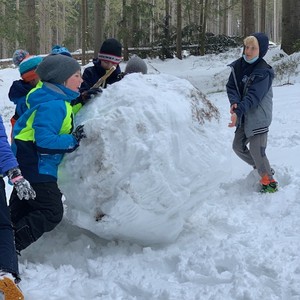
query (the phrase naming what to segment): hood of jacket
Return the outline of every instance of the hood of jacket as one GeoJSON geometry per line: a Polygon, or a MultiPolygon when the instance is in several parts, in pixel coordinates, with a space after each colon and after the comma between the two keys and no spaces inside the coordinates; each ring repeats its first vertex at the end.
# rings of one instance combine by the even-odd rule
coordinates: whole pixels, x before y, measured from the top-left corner
{"type": "Polygon", "coordinates": [[[265,56],[268,50],[269,44],[269,39],[267,35],[261,32],[256,32],[258,33],[253,33],[252,36],[253,36],[258,40],[259,48],[259,57],[261,58],[265,56]]]}
{"type": "Polygon", "coordinates": [[[15,102],[13,103],[17,104],[19,98],[26,97],[26,96],[28,93],[33,87],[33,86],[26,82],[22,80],[17,80],[13,82],[12,86],[11,86],[8,94],[10,101],[15,102]]]}

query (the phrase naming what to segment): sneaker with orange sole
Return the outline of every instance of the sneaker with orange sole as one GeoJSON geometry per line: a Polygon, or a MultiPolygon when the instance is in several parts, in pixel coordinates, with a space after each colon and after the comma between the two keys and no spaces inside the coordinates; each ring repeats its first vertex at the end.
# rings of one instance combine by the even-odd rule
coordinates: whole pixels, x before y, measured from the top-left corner
{"type": "Polygon", "coordinates": [[[260,182],[262,185],[262,187],[260,191],[262,193],[273,193],[277,191],[278,191],[278,184],[273,178],[271,181],[267,174],[261,178],[260,182]]]}
{"type": "Polygon", "coordinates": [[[260,191],[262,193],[273,193],[278,191],[278,183],[275,181],[273,181],[266,185],[262,185],[262,187],[260,191]]]}

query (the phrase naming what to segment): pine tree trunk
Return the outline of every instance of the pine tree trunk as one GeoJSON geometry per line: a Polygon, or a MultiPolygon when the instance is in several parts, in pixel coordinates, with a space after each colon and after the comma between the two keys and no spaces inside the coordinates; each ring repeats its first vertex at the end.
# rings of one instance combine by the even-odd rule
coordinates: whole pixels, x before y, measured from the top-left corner
{"type": "Polygon", "coordinates": [[[26,45],[26,49],[29,53],[36,54],[37,52],[37,34],[36,17],[35,0],[27,0],[26,5],[26,13],[29,21],[27,24],[27,29],[26,34],[27,32],[26,45]]]}
{"type": "Polygon", "coordinates": [[[104,39],[104,29],[105,9],[105,1],[103,0],[95,0],[94,5],[94,16],[95,20],[94,31],[94,57],[96,58],[100,49],[100,47],[104,39]]]}
{"type": "Polygon", "coordinates": [[[122,22],[122,26],[121,30],[123,38],[123,57],[125,61],[128,61],[129,57],[128,48],[128,14],[126,4],[126,0],[123,0],[122,3],[123,15],[122,22]]]}
{"type": "Polygon", "coordinates": [[[200,3],[200,34],[199,49],[199,53],[200,55],[204,55],[205,53],[205,46],[206,40],[205,42],[206,32],[207,20],[208,4],[208,0],[201,0],[200,3]]]}
{"type": "Polygon", "coordinates": [[[82,65],[85,65],[86,63],[86,54],[87,36],[87,0],[82,0],[81,4],[82,12],[81,10],[82,15],[81,18],[82,22],[81,26],[82,24],[82,56],[81,61],[82,59],[82,65]]]}
{"type": "Polygon", "coordinates": [[[176,47],[177,57],[178,59],[182,59],[182,13],[181,0],[177,0],[177,34],[176,47]]]}
{"type": "Polygon", "coordinates": [[[172,58],[172,54],[171,53],[169,43],[170,45],[170,5],[169,0],[165,0],[165,9],[164,28],[164,36],[162,44],[162,55],[164,59],[167,58],[172,58]]]}
{"type": "Polygon", "coordinates": [[[254,32],[255,32],[254,10],[254,0],[243,0],[242,3],[242,26],[243,30],[242,33],[244,37],[248,36],[249,35],[254,32]]]}
{"type": "Polygon", "coordinates": [[[282,42],[281,47],[287,54],[291,54],[295,52],[300,50],[300,21],[299,23],[300,17],[300,0],[283,0],[282,27],[282,42]]]}
{"type": "Polygon", "coordinates": [[[261,0],[260,5],[260,31],[262,32],[266,32],[266,25],[265,21],[266,17],[266,0],[261,0]]]}
{"type": "MultiPolygon", "coordinates": [[[[19,0],[17,0],[16,3],[16,11],[18,15],[19,12],[20,4],[19,0]]],[[[19,21],[17,17],[16,19],[16,29],[18,33],[19,30],[19,21]]],[[[19,47],[19,42],[16,38],[15,47],[17,50],[19,47]]]]}

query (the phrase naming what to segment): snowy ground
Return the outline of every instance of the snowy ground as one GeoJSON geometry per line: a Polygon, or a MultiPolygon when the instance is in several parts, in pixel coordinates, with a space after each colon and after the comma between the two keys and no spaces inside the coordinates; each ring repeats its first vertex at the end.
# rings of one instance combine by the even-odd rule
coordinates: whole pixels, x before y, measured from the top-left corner
{"type": "MultiPolygon", "coordinates": [[[[258,300],[300,300],[300,204],[299,200],[300,172],[300,161],[297,155],[300,150],[300,79],[299,75],[293,75],[289,79],[294,85],[282,85],[274,81],[274,118],[270,129],[267,153],[280,187],[278,193],[265,195],[257,193],[257,176],[253,170],[237,158],[231,149],[233,130],[227,127],[229,120],[229,106],[223,87],[230,70],[225,66],[240,55],[239,49],[218,56],[190,57],[181,61],[175,60],[163,61],[155,60],[147,61],[149,72],[155,76],[162,73],[171,74],[188,80],[203,92],[208,93],[208,97],[220,111],[220,121],[212,126],[211,141],[219,143],[209,154],[215,164],[216,171],[208,174],[206,186],[211,191],[209,195],[203,194],[201,188],[197,191],[200,202],[195,201],[192,214],[185,221],[177,238],[166,244],[156,244],[144,246],[129,240],[108,240],[100,238],[96,231],[80,228],[70,222],[67,218],[53,231],[44,235],[41,239],[25,250],[20,258],[20,269],[22,277],[21,287],[26,299],[35,300],[91,299],[120,300],[197,300],[258,300]],[[222,157],[222,168],[218,165],[222,157]]],[[[14,110],[7,98],[7,93],[12,80],[18,78],[18,71],[14,69],[0,70],[1,108],[3,117],[9,133],[9,118],[14,110]]],[[[276,48],[271,50],[267,58],[271,64],[276,64],[274,57],[279,57],[280,51],[276,48]]],[[[191,173],[197,170],[202,177],[203,169],[193,166],[191,173]]],[[[173,110],[174,120],[179,119],[180,111],[173,110]]],[[[141,90],[136,89],[136,102],[143,91],[141,86],[141,90]]],[[[115,97],[121,97],[116,88],[115,97]]],[[[188,156],[183,158],[190,161],[188,156]]],[[[88,190],[85,198],[89,197],[88,190]]],[[[174,181],[179,180],[174,176],[174,181]]]]}

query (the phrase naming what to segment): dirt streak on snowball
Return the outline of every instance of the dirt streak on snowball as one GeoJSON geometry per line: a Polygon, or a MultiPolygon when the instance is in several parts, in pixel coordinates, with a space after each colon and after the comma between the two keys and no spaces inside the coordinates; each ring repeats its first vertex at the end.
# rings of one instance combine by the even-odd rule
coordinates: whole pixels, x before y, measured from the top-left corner
{"type": "Polygon", "coordinates": [[[219,182],[215,175],[227,169],[222,163],[230,150],[223,149],[218,141],[217,126],[218,110],[198,91],[188,81],[168,75],[155,75],[129,74],[121,81],[105,89],[102,94],[83,107],[76,117],[76,124],[84,123],[87,138],[82,140],[80,146],[75,152],[66,155],[60,169],[59,184],[66,198],[66,216],[73,224],[89,230],[103,238],[128,240],[144,245],[173,242],[183,229],[184,225],[194,210],[200,208],[203,201],[209,201],[211,181],[215,181],[216,190],[219,182]],[[217,153],[220,158],[218,162],[214,161],[217,153]],[[209,116],[213,119],[210,123],[205,119],[209,116]],[[97,221],[103,212],[106,216],[97,221]]]}

